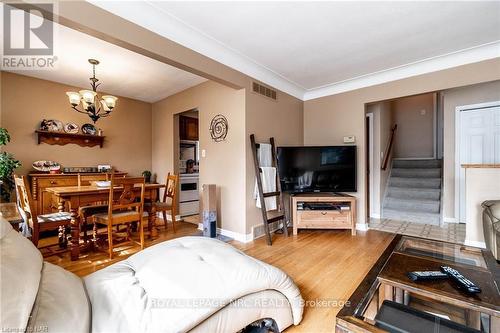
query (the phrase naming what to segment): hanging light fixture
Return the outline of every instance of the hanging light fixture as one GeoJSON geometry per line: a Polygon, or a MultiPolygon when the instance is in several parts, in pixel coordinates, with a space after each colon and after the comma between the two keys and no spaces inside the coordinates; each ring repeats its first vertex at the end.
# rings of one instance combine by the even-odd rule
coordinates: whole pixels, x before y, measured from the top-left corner
{"type": "Polygon", "coordinates": [[[109,95],[103,96],[100,99],[96,89],[100,84],[95,75],[95,66],[99,64],[99,61],[94,59],[88,59],[89,63],[93,66],[93,77],[90,78],[92,90],[81,90],[78,92],[66,92],[70,103],[75,111],[86,114],[91,118],[94,123],[96,123],[98,119],[109,116],[116,105],[117,97],[109,95]],[[81,107],[79,107],[81,102],[81,107]]]}

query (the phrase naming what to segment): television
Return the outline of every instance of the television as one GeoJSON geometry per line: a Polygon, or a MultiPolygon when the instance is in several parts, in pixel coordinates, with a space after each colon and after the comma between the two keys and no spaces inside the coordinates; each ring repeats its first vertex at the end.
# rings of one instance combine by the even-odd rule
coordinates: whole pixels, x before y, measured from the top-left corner
{"type": "Polygon", "coordinates": [[[278,147],[277,151],[278,169],[282,191],[294,193],[315,192],[357,192],[356,175],[356,146],[304,146],[302,147],[278,147]]]}

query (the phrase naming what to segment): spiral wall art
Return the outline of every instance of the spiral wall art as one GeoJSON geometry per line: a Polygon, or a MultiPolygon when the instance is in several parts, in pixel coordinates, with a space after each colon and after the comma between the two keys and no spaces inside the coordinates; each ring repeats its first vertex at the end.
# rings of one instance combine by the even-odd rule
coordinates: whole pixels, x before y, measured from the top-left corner
{"type": "Polygon", "coordinates": [[[228,122],[226,118],[222,115],[218,113],[212,120],[210,124],[210,129],[209,129],[211,137],[215,142],[220,142],[225,140],[228,132],[228,122]]]}

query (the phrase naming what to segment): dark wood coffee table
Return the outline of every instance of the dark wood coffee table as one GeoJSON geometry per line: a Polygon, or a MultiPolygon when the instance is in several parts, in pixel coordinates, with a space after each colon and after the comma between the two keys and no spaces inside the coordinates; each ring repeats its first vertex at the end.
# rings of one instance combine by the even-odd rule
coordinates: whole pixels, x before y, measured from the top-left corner
{"type": "Polygon", "coordinates": [[[500,282],[500,267],[489,251],[461,245],[412,237],[397,235],[378,260],[352,295],[344,308],[336,316],[336,332],[378,332],[382,330],[375,326],[374,319],[383,301],[388,300],[404,304],[416,309],[447,317],[451,320],[475,329],[488,326],[490,332],[500,332],[500,295],[498,287],[500,282]],[[414,282],[407,277],[409,271],[438,270],[441,265],[453,267],[475,283],[483,290],[480,294],[471,295],[457,289],[450,280],[414,282]]]}

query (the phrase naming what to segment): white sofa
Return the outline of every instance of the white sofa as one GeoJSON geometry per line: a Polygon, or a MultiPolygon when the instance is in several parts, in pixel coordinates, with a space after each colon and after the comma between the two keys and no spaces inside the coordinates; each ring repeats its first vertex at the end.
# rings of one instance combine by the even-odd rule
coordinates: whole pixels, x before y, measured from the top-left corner
{"type": "Polygon", "coordinates": [[[273,318],[281,330],[302,320],[303,302],[298,289],[290,278],[280,270],[248,256],[229,245],[216,240],[200,237],[184,237],[152,246],[122,261],[96,272],[81,279],[68,271],[44,261],[40,253],[30,241],[12,229],[9,223],[2,218],[0,225],[0,282],[1,286],[0,303],[0,328],[4,331],[81,332],[236,332],[254,321],[264,318],[273,318]]]}

